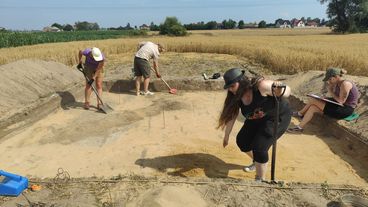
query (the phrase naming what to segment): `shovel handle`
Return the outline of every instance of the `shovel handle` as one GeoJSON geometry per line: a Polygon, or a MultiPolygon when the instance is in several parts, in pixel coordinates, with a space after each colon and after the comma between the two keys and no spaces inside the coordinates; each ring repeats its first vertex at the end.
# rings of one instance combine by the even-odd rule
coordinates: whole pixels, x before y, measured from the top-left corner
{"type": "Polygon", "coordinates": [[[273,96],[277,98],[282,97],[284,94],[286,90],[286,86],[287,88],[286,84],[277,85],[273,84],[272,84],[271,88],[273,96]],[[279,95],[281,96],[276,96],[274,89],[275,89],[278,88],[282,88],[283,90],[281,94],[279,95]]]}
{"type": "Polygon", "coordinates": [[[160,79],[161,79],[170,90],[172,89],[166,81],[161,77],[160,79]]]}
{"type": "MultiPolygon", "coordinates": [[[[170,90],[172,89],[166,81],[161,77],[160,78],[170,90]]],[[[157,72],[152,68],[151,66],[151,70],[154,72],[157,72]]]]}

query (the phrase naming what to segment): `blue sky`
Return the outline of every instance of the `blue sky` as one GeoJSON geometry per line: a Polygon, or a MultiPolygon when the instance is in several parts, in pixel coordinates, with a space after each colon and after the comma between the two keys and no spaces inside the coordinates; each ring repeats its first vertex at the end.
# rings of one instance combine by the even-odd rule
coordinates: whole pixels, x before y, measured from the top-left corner
{"type": "Polygon", "coordinates": [[[274,22],[277,18],[289,19],[294,18],[308,17],[317,18],[327,18],[326,13],[326,5],[322,5],[316,0],[87,0],[89,1],[75,0],[0,0],[0,27],[21,30],[41,29],[56,22],[62,24],[73,24],[78,21],[96,22],[102,27],[113,27],[124,26],[129,22],[132,26],[152,23],[159,24],[163,22],[167,16],[176,16],[182,24],[202,21],[206,22],[211,21],[215,21],[220,22],[225,19],[232,19],[236,21],[243,20],[246,22],[257,22],[264,20],[268,23],[274,22]]]}

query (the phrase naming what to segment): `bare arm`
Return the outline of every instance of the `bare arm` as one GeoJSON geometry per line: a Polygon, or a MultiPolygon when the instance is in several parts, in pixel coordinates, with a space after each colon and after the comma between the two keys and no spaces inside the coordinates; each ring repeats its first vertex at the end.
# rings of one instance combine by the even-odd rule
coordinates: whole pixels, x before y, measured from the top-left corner
{"type": "Polygon", "coordinates": [[[226,147],[228,145],[229,137],[230,134],[232,130],[237,116],[236,117],[227,123],[225,129],[225,133],[223,143],[223,147],[226,147]]]}
{"type": "Polygon", "coordinates": [[[332,93],[332,97],[338,102],[342,104],[344,104],[346,101],[350,91],[352,87],[352,84],[350,82],[346,81],[345,81],[341,84],[340,91],[338,98],[334,93],[332,93]]]}
{"type": "Polygon", "coordinates": [[[157,74],[158,71],[158,60],[153,60],[153,68],[157,74]]]}
{"type": "Polygon", "coordinates": [[[82,63],[82,59],[83,53],[82,55],[82,50],[79,50],[78,57],[78,63],[81,64],[82,63]]]}
{"type": "MultiPolygon", "coordinates": [[[[272,89],[272,84],[275,83],[276,85],[280,85],[282,83],[278,81],[266,80],[261,80],[259,83],[258,88],[262,96],[273,96],[272,89]]],[[[289,97],[291,93],[291,90],[289,86],[286,86],[286,88],[275,88],[274,91],[276,96],[280,97],[284,90],[285,90],[285,93],[283,95],[283,97],[289,97]]]]}
{"type": "Polygon", "coordinates": [[[157,59],[153,59],[153,69],[155,72],[157,77],[160,78],[161,77],[158,69],[158,60],[157,59]]]}

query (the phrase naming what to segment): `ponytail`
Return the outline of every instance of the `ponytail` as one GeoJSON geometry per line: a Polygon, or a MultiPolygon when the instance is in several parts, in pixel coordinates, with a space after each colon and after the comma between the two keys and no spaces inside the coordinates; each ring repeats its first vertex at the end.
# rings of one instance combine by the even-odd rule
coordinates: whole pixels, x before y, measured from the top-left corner
{"type": "Polygon", "coordinates": [[[343,69],[340,69],[340,76],[341,76],[345,74],[347,74],[347,70],[343,69]]]}

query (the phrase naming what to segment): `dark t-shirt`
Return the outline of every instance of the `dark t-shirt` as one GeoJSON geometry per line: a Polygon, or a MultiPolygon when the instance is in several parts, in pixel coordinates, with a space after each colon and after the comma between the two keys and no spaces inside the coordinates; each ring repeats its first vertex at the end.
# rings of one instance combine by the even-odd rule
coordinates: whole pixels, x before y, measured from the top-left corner
{"type": "MultiPolygon", "coordinates": [[[[269,120],[273,120],[275,119],[275,115],[276,105],[275,98],[271,96],[262,96],[259,90],[253,90],[253,98],[251,104],[247,105],[244,105],[241,99],[239,104],[241,109],[241,112],[246,119],[245,123],[246,122],[261,122],[269,120]]],[[[279,102],[279,116],[282,121],[282,116],[290,116],[290,110],[289,105],[286,99],[282,98],[281,98],[279,102]]]]}

